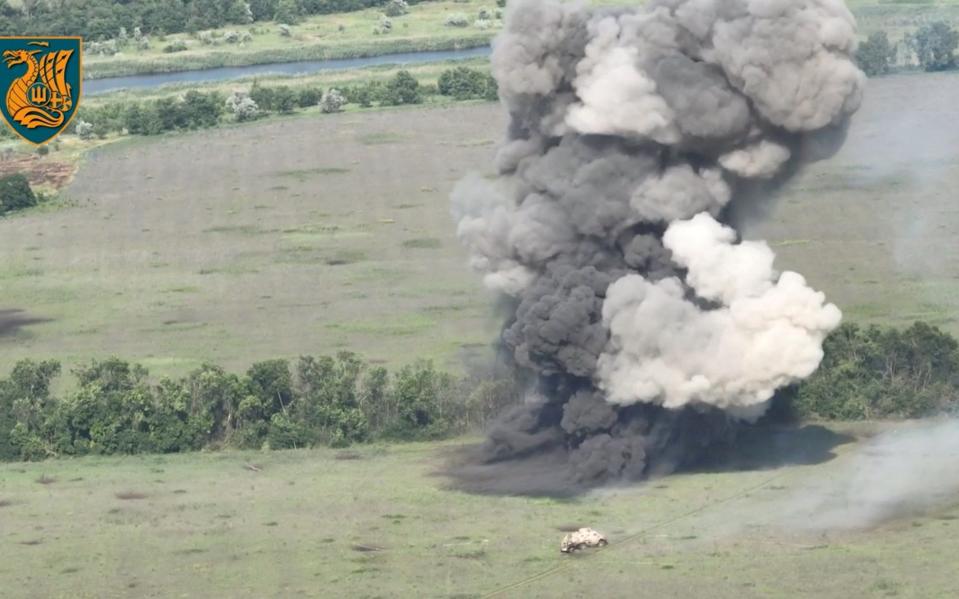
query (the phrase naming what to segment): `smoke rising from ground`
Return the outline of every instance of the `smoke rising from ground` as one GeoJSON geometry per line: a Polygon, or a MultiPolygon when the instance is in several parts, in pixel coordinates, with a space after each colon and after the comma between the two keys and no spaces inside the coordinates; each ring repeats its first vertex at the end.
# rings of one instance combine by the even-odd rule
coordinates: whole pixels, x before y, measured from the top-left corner
{"type": "Polygon", "coordinates": [[[797,273],[774,271],[772,251],[762,242],[743,242],[729,225],[737,204],[786,181],[805,161],[827,157],[842,141],[849,116],[859,107],[865,78],[850,59],[856,44],[853,17],[839,0],[653,0],[638,8],[592,9],[540,0],[519,0],[509,6],[506,27],[495,42],[491,65],[510,119],[506,140],[496,155],[497,178],[466,177],[454,190],[451,203],[459,234],[486,286],[507,296],[513,309],[502,334],[503,347],[517,367],[539,375],[539,387],[492,429],[482,459],[483,477],[495,477],[496,464],[544,452],[560,454],[565,465],[551,475],[558,486],[597,483],[613,478],[636,478],[673,467],[729,433],[731,420],[753,420],[763,413],[776,389],[810,375],[820,363],[822,339],[839,323],[841,313],[797,273]]]}
{"type": "Polygon", "coordinates": [[[959,471],[955,468],[959,460],[959,421],[951,420],[904,427],[878,435],[863,446],[847,461],[832,471],[830,476],[817,478],[814,484],[790,499],[780,513],[785,515],[785,525],[790,528],[813,531],[865,529],[892,518],[919,513],[941,506],[953,505],[959,496],[959,471]]]}

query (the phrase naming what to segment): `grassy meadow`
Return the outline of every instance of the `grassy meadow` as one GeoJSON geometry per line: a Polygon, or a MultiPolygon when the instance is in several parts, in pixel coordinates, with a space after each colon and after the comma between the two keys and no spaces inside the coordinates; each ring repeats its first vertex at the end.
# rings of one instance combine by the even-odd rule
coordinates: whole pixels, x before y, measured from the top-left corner
{"type": "Polygon", "coordinates": [[[245,368],[253,359],[354,350],[393,367],[420,357],[436,359],[443,367],[458,369],[464,357],[485,350],[499,329],[488,295],[466,267],[448,215],[447,195],[454,182],[473,165],[488,165],[501,124],[498,106],[487,104],[432,110],[418,109],[290,118],[150,140],[139,138],[112,144],[89,154],[71,185],[62,194],[65,210],[27,213],[0,222],[7,262],[0,275],[7,304],[49,319],[3,342],[4,362],[21,357],[55,356],[69,363],[114,354],[141,360],[157,374],[183,372],[209,359],[233,368],[245,368]]]}
{"type": "MultiPolygon", "coordinates": [[[[161,456],[90,458],[26,464],[0,464],[0,578],[5,598],[224,597],[427,597],[580,597],[588,595],[688,597],[954,597],[959,585],[955,579],[953,544],[959,523],[959,508],[913,514],[867,531],[823,534],[783,529],[779,513],[843,464],[857,444],[848,442],[861,430],[817,431],[827,463],[677,475],[638,486],[609,489],[567,499],[478,495],[456,491],[439,472],[456,443],[369,447],[347,451],[226,452],[161,456]],[[584,524],[604,531],[611,540],[607,549],[567,557],[557,550],[563,531],[584,524]]],[[[777,449],[800,431],[771,436],[761,454],[770,462],[790,457],[777,449]]]]}
{"type": "MultiPolygon", "coordinates": [[[[0,246],[8,258],[0,269],[5,309],[23,309],[28,316],[47,319],[0,338],[0,357],[6,365],[25,357],[58,357],[68,367],[92,357],[120,356],[143,362],[155,375],[180,374],[208,360],[239,370],[260,359],[351,350],[394,367],[424,356],[455,372],[470,356],[483,355],[498,333],[498,315],[455,238],[446,198],[454,183],[471,169],[487,173],[506,118],[496,104],[479,103],[322,115],[307,114],[154,139],[132,138],[88,151],[72,183],[60,193],[59,210],[39,209],[0,220],[0,246]]],[[[959,334],[959,265],[950,251],[959,221],[948,192],[959,176],[954,158],[959,139],[953,90],[959,94],[959,75],[898,75],[871,81],[864,106],[854,120],[846,145],[833,160],[811,165],[769,203],[766,218],[746,228],[748,237],[768,239],[778,254],[778,267],[800,271],[855,321],[902,324],[921,318],[959,334]]]]}

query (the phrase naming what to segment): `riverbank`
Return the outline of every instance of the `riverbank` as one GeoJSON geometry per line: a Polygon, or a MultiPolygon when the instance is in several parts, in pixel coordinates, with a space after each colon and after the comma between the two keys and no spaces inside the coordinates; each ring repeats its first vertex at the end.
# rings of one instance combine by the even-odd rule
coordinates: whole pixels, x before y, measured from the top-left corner
{"type": "Polygon", "coordinates": [[[127,43],[113,56],[97,55],[88,51],[84,58],[85,78],[90,81],[102,78],[291,62],[358,58],[400,53],[457,50],[487,46],[502,26],[502,9],[497,8],[494,0],[442,0],[410,6],[408,14],[390,18],[388,28],[384,23],[382,8],[315,16],[289,27],[273,22],[259,22],[244,26],[237,25],[191,34],[184,33],[149,39],[147,47],[141,48],[134,42],[127,43]],[[450,17],[462,17],[463,26],[446,25],[450,17]]]}
{"type": "Polygon", "coordinates": [[[428,64],[441,65],[470,62],[486,63],[490,50],[488,45],[470,49],[427,52],[414,52],[348,59],[273,63],[240,67],[228,67],[202,70],[115,77],[84,82],[84,94],[88,97],[123,91],[149,94],[153,90],[175,89],[191,89],[224,83],[234,84],[252,79],[302,78],[326,72],[338,72],[342,73],[375,67],[393,69],[410,65],[428,64]]]}

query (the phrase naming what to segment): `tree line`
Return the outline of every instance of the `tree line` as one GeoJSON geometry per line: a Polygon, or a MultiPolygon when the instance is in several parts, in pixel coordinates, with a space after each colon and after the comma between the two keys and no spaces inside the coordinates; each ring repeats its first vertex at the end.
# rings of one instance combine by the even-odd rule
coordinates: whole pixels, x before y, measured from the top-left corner
{"type": "Polygon", "coordinates": [[[334,356],[304,356],[292,362],[282,359],[257,362],[242,375],[232,374],[217,366],[207,364],[178,379],[165,378],[153,385],[144,366],[116,358],[93,361],[74,370],[76,389],[58,398],[51,388],[62,367],[57,361],[18,361],[7,379],[0,381],[0,459],[29,460],[72,455],[158,452],[165,453],[229,447],[282,449],[323,445],[338,447],[374,440],[414,440],[433,439],[478,427],[502,407],[518,400],[517,386],[509,379],[458,378],[435,369],[431,362],[419,361],[395,372],[363,362],[357,355],[344,351],[334,356]]]}
{"type": "Polygon", "coordinates": [[[388,80],[348,84],[337,88],[270,86],[254,83],[249,90],[236,92],[228,96],[215,92],[189,91],[181,95],[145,101],[134,100],[111,102],[95,107],[81,107],[77,118],[68,130],[84,138],[96,136],[104,137],[112,133],[126,133],[136,135],[154,135],[172,131],[213,127],[226,120],[249,121],[271,114],[291,114],[298,110],[320,106],[322,113],[339,112],[349,103],[362,107],[420,104],[433,95],[459,100],[478,99],[495,100],[497,96],[496,82],[489,73],[460,66],[443,71],[436,84],[422,84],[407,71],[401,70],[388,80]]]}
{"type": "MultiPolygon", "coordinates": [[[[74,370],[75,390],[57,397],[51,388],[62,367],[57,361],[20,360],[0,383],[0,460],[30,460],[72,455],[187,451],[224,448],[296,448],[322,445],[338,447],[376,440],[400,441],[435,439],[479,428],[506,407],[520,401],[526,382],[493,372],[459,378],[437,370],[431,362],[419,361],[392,373],[347,351],[333,356],[305,356],[293,361],[278,359],[255,363],[241,376],[214,365],[204,365],[183,377],[151,383],[145,367],[117,358],[92,361],[74,370]]],[[[905,329],[844,324],[826,339],[822,364],[814,376],[781,392],[776,399],[800,417],[845,420],[912,418],[959,412],[959,344],[954,337],[926,323],[918,322],[905,329]]]]}
{"type": "Polygon", "coordinates": [[[897,57],[902,49],[906,60],[916,65],[923,70],[928,72],[949,70],[957,68],[956,50],[959,45],[959,32],[946,21],[936,21],[921,26],[917,31],[906,35],[902,43],[892,43],[885,31],[874,32],[859,46],[856,56],[859,65],[868,76],[875,76],[885,74],[893,70],[897,63],[897,57]]]}
{"type": "Polygon", "coordinates": [[[873,326],[863,327],[853,324],[844,324],[827,338],[824,344],[824,358],[818,370],[809,378],[784,392],[783,396],[798,416],[842,420],[859,420],[893,418],[918,418],[946,413],[959,414],[959,342],[951,335],[925,322],[917,322],[905,329],[873,326]]]}
{"type": "Polygon", "coordinates": [[[187,32],[272,20],[293,25],[305,16],[354,11],[385,4],[387,0],[23,0],[14,4],[9,0],[0,0],[0,35],[79,35],[90,41],[112,39],[121,28],[131,30],[137,26],[142,32],[157,36],[174,33],[187,32]]]}

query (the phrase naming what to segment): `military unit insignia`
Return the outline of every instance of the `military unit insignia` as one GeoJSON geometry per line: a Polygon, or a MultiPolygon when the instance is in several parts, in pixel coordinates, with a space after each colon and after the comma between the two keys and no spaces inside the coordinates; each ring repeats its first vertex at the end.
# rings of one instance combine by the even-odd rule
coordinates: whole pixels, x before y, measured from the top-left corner
{"type": "Polygon", "coordinates": [[[82,40],[78,37],[0,37],[0,56],[7,68],[0,67],[0,90],[6,89],[5,99],[0,105],[0,110],[9,126],[20,136],[34,144],[42,144],[51,140],[65,128],[75,114],[80,98],[82,79],[82,40]]]}

